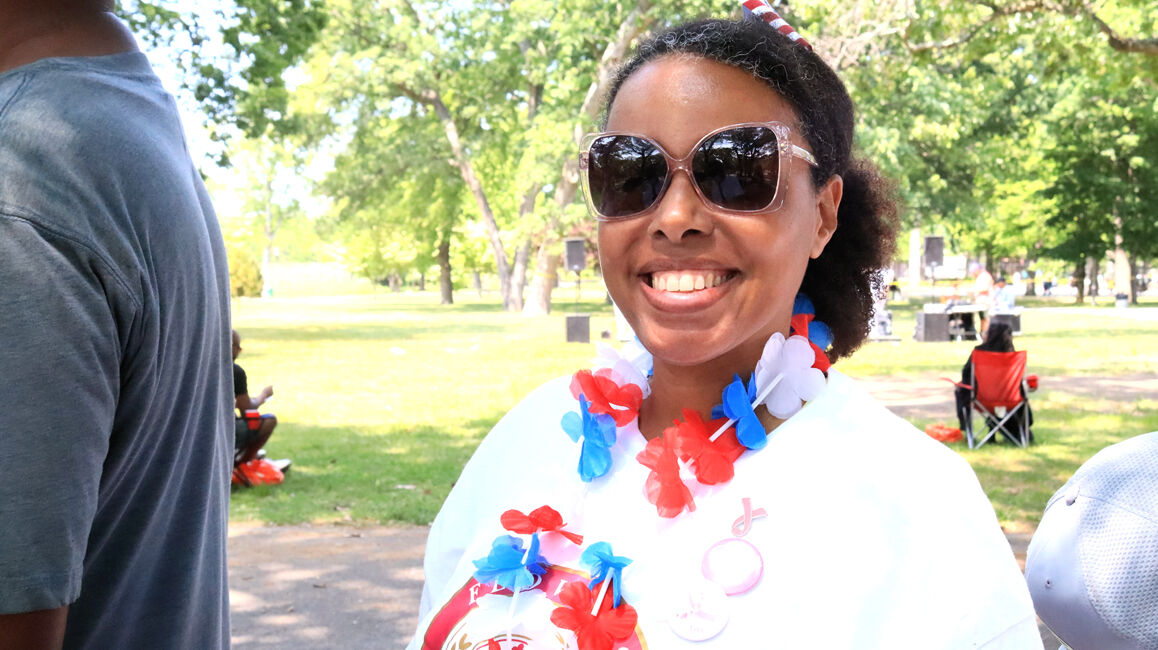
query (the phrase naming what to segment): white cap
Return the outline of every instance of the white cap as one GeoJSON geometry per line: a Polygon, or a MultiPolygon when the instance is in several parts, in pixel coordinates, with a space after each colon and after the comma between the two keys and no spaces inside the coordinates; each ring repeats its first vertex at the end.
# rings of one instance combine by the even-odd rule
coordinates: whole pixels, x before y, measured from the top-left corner
{"type": "Polygon", "coordinates": [[[1141,435],[1103,449],[1086,462],[1050,500],[1027,551],[1026,577],[1037,614],[1064,643],[1074,650],[1138,650],[1158,648],[1158,432],[1141,435]]]}

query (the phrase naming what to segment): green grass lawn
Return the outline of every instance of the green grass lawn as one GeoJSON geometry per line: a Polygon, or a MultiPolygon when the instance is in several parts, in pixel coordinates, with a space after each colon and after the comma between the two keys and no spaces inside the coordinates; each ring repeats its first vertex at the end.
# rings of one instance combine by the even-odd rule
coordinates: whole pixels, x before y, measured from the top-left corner
{"type": "MultiPolygon", "coordinates": [[[[586,285],[582,303],[568,286],[556,293],[556,311],[550,317],[532,318],[502,312],[498,305],[459,291],[456,306],[439,306],[434,292],[288,300],[242,299],[234,302],[234,324],[244,337],[242,362],[254,391],[271,382],[277,393],[266,409],[277,414],[280,424],[267,448],[272,457],[291,457],[295,462],[283,485],[240,490],[232,496],[231,519],[282,523],[348,521],[359,523],[430,522],[466,460],[491,426],[524,395],[545,380],[589,366],[594,346],[564,343],[564,314],[575,312],[591,313],[592,338],[615,328],[611,312],[598,287],[586,285]]],[[[1113,399],[1080,400],[1047,386],[1050,376],[1125,376],[1158,372],[1158,321],[1134,319],[1099,308],[1077,309],[1032,309],[1026,312],[1018,347],[1030,350],[1031,371],[1043,376],[1043,390],[1033,398],[1038,444],[1026,451],[995,445],[961,453],[974,465],[1004,525],[1013,529],[1033,529],[1047,498],[1082,462],[1106,444],[1158,428],[1157,396],[1126,402],[1113,399]]],[[[959,372],[971,343],[918,343],[911,340],[917,305],[893,305],[895,329],[902,341],[870,344],[837,366],[852,376],[951,376],[959,372]]]]}

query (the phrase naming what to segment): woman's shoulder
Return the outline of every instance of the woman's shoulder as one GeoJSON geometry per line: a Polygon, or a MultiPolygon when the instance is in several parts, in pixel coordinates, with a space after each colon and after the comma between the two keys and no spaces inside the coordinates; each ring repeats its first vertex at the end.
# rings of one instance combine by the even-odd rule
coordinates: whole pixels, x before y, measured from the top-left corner
{"type": "Polygon", "coordinates": [[[542,384],[530,392],[505,414],[486,435],[468,463],[468,468],[472,465],[500,462],[516,449],[521,449],[520,454],[527,458],[547,455],[558,447],[570,442],[560,425],[564,414],[577,408],[577,402],[571,395],[569,388],[570,377],[558,377],[542,384]]]}
{"type": "Polygon", "coordinates": [[[461,524],[477,519],[492,519],[506,509],[523,505],[520,500],[525,493],[539,490],[546,477],[558,475],[557,465],[562,462],[571,443],[561,426],[562,415],[575,406],[575,400],[570,397],[568,378],[562,377],[547,382],[532,391],[499,420],[481,442],[465,465],[439,514],[438,519],[451,518],[461,524]]]}
{"type": "Polygon", "coordinates": [[[537,428],[545,424],[558,428],[560,420],[564,414],[577,408],[577,403],[570,391],[570,376],[561,376],[547,381],[537,387],[525,396],[498,421],[488,436],[503,435],[512,430],[517,433],[529,424],[537,428]]]}
{"type": "Polygon", "coordinates": [[[957,453],[942,443],[931,438],[908,421],[892,412],[872,396],[861,383],[835,370],[830,370],[829,387],[800,412],[794,435],[802,447],[811,447],[819,453],[832,457],[855,458],[858,466],[865,468],[878,488],[895,482],[899,490],[905,490],[915,481],[931,481],[946,487],[952,485],[971,493],[977,492],[977,480],[969,464],[957,453]]]}

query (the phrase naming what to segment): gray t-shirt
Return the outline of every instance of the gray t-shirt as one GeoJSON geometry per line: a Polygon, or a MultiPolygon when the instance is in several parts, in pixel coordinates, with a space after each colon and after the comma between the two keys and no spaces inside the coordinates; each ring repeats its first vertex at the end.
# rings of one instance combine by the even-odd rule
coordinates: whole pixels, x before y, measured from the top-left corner
{"type": "Polygon", "coordinates": [[[222,648],[230,645],[225,552],[229,473],[232,455],[228,272],[220,229],[199,175],[189,157],[175,105],[140,52],[101,57],[47,59],[0,74],[0,614],[69,606],[65,648],[222,648]]]}

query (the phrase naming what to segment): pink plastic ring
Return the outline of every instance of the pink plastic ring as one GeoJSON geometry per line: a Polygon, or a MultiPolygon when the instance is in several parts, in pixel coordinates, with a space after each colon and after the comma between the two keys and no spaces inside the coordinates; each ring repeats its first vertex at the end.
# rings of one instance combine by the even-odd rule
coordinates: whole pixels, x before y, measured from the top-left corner
{"type": "Polygon", "coordinates": [[[705,552],[702,563],[702,571],[705,578],[717,584],[730,596],[745,593],[757,585],[762,577],[764,565],[761,553],[754,545],[745,540],[737,538],[727,538],[716,543],[705,552]]]}

